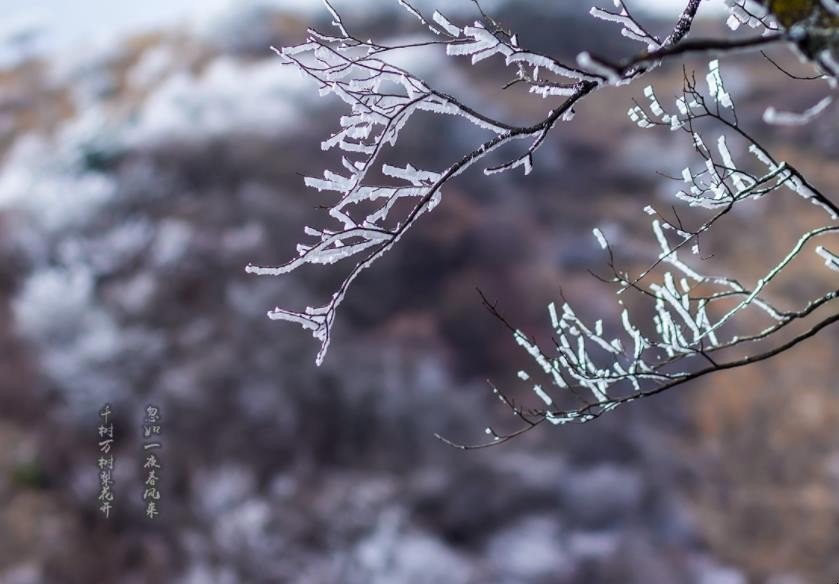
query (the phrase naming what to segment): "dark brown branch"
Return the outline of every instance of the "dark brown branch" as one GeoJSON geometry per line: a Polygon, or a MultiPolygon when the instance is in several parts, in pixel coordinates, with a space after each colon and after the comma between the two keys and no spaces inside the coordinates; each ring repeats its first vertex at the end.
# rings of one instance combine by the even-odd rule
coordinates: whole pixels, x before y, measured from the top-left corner
{"type": "Polygon", "coordinates": [[[638,65],[662,60],[670,57],[696,53],[703,53],[732,52],[757,48],[773,44],[785,39],[784,35],[777,33],[771,35],[741,39],[700,39],[684,41],[669,45],[655,51],[643,53],[623,63],[621,69],[626,72],[638,65]]]}

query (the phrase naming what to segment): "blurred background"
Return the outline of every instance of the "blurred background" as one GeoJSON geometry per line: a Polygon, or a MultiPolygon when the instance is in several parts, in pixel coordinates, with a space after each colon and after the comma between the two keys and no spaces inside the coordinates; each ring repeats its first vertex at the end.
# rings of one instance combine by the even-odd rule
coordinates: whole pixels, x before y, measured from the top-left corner
{"type": "MultiPolygon", "coordinates": [[[[327,28],[327,15],[317,0],[118,3],[4,0],[0,28],[0,578],[2,584],[145,583],[597,583],[796,584],[839,580],[839,401],[837,331],[831,331],[773,361],[723,374],[629,406],[583,427],[541,428],[501,447],[462,453],[434,439],[435,431],[460,442],[482,441],[485,425],[511,430],[513,419],[487,388],[487,378],[524,400],[534,399],[515,374],[530,362],[502,325],[482,307],[476,286],[492,298],[510,321],[539,338],[549,338],[546,304],[564,295],[588,318],[615,316],[614,293],[586,271],[605,273],[605,260],[590,232],[596,224],[618,245],[623,265],[640,267],[658,253],[643,206],[669,206],[676,185],[658,173],[677,175],[690,160],[690,142],[680,133],[638,130],[624,115],[644,86],[600,92],[549,138],[531,175],[464,176],[447,188],[442,204],[354,285],[338,317],[332,348],[322,368],[314,367],[316,343],[296,326],[267,320],[267,309],[320,304],[332,292],[337,271],[317,269],[275,279],[245,275],[246,263],[277,264],[292,256],[305,224],[318,224],[323,195],[304,188],[300,174],[320,175],[327,163],[318,143],[335,129],[340,108],[267,50],[302,41],[307,24],[327,28]],[[147,403],[161,407],[161,517],[144,519],[141,424],[147,403]],[[98,410],[111,402],[116,432],[115,509],[107,520],[97,509],[98,410]]],[[[749,55],[723,65],[742,119],[781,159],[789,159],[828,193],[839,181],[836,114],[813,127],[780,130],[760,123],[766,104],[802,111],[824,94],[823,82],[793,82],[759,56],[749,55]]],[[[817,208],[788,193],[746,205],[703,242],[725,270],[752,282],[787,251],[802,229],[820,220],[817,208]]],[[[571,58],[596,40],[598,53],[614,56],[636,51],[612,26],[588,17],[588,3],[487,2],[486,6],[528,46],[571,58]]],[[[509,75],[493,61],[476,68],[433,51],[400,63],[476,106],[515,121],[535,120],[551,104],[521,92],[501,90],[509,75]]],[[[407,128],[396,155],[423,168],[441,168],[481,138],[480,131],[432,116],[407,128]]],[[[395,1],[337,2],[351,27],[377,38],[412,37],[421,32],[395,1]]],[[[772,293],[780,304],[792,307],[834,282],[814,254],[772,293]]],[[[651,29],[666,34],[679,3],[637,1],[651,29]]],[[[683,72],[678,64],[655,73],[660,96],[677,95],[683,72]]],[[[723,34],[721,1],[703,7],[699,33],[723,34]]],[[[447,9],[454,20],[476,18],[470,1],[422,2],[447,9]]],[[[772,56],[796,72],[812,72],[781,50],[772,56]]]]}

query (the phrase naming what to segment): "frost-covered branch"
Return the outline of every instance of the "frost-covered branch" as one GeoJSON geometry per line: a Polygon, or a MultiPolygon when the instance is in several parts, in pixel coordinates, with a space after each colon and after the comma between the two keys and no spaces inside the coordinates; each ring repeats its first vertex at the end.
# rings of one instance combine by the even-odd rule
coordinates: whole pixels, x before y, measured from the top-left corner
{"type": "MultiPolygon", "coordinates": [[[[545,406],[538,409],[516,408],[527,423],[507,435],[490,429],[492,440],[477,447],[502,443],[546,421],[553,424],[586,423],[621,405],[647,397],[717,371],[747,365],[779,353],[838,320],[839,287],[813,299],[797,310],[782,310],[764,296],[765,289],[816,240],[839,234],[839,210],[829,198],[811,187],[791,164],[777,161],[741,128],[717,61],[711,61],[706,79],[707,95],[699,91],[694,76],[685,74],[684,93],[677,99],[671,112],[665,110],[652,87],[645,88],[646,107],[639,104],[629,110],[629,117],[643,129],[659,127],[688,132],[702,169],[684,168],[681,179],[689,188],[677,191],[675,197],[690,206],[705,209],[712,214],[697,228],[688,228],[674,209],[675,219],[669,219],[648,205],[646,213],[655,217],[651,225],[660,250],[657,260],[635,277],[617,267],[614,250],[603,233],[595,227],[594,237],[607,254],[612,277],[603,280],[616,286],[619,297],[630,289],[652,302],[654,331],[645,331],[647,316],[637,319],[619,299],[621,331],[608,335],[602,319],[586,324],[568,303],[548,306],[555,347],[545,351],[528,335],[510,325],[495,306],[484,300],[491,312],[510,329],[516,342],[533,358],[540,374],[550,381],[550,388],[536,381],[531,388],[545,406]],[[680,255],[690,244],[693,256],[702,255],[698,239],[734,207],[786,189],[822,207],[829,223],[803,232],[791,249],[749,288],[734,278],[704,274],[680,255]],[[792,341],[777,341],[788,325],[801,321],[829,305],[835,312],[792,341]],[[728,323],[748,310],[769,319],[769,324],[751,334],[739,335],[728,323]],[[746,141],[751,160],[734,158],[728,146],[725,130],[746,141]],[[713,148],[707,145],[698,124],[709,119],[720,133],[713,148]],[[752,356],[732,361],[721,360],[716,355],[727,355],[732,348],[745,348],[752,356]],[[753,348],[778,342],[774,349],[761,353],[753,348]],[[556,405],[563,400],[578,403],[570,408],[556,405]],[[762,171],[751,170],[756,164],[762,171]]],[[[814,249],[830,270],[839,270],[839,258],[822,245],[814,249]]],[[[534,379],[530,373],[521,370],[518,377],[525,382],[534,379]]]]}
{"type": "MultiPolygon", "coordinates": [[[[326,355],[337,310],[356,276],[387,252],[420,217],[438,204],[444,184],[502,147],[516,140],[530,140],[527,151],[504,164],[484,167],[486,175],[522,168],[526,175],[532,168],[534,155],[558,121],[571,119],[574,105],[593,92],[612,83],[627,82],[649,69],[634,69],[618,79],[589,70],[520,47],[516,36],[488,28],[478,20],[473,26],[457,27],[438,11],[429,19],[405,0],[399,2],[436,36],[434,40],[410,44],[390,45],[354,37],[329,1],[324,1],[338,35],[326,34],[310,29],[307,41],[299,45],[276,50],[281,59],[318,83],[321,95],[336,95],[351,111],[340,119],[341,130],[322,143],[323,150],[337,148],[343,152],[341,170],[325,170],[323,178],[307,177],[306,186],[337,193],[340,200],[329,209],[329,214],[340,226],[333,230],[306,227],[305,233],[316,240],[298,245],[298,257],[276,267],[248,266],[247,272],[259,275],[282,275],[307,264],[332,264],[347,258],[356,262],[328,303],[318,307],[308,307],[302,312],[277,307],[268,313],[270,318],[295,322],[311,332],[321,345],[316,361],[319,365],[326,355]],[[549,111],[541,121],[529,126],[514,126],[473,110],[454,97],[434,89],[411,73],[388,62],[387,55],[390,51],[437,44],[445,45],[448,55],[470,57],[472,64],[497,55],[517,70],[518,79],[530,83],[533,94],[564,97],[563,102],[549,111]],[[381,161],[384,150],[397,142],[400,133],[415,113],[422,111],[461,117],[495,135],[441,171],[417,170],[410,166],[399,170],[381,161]],[[398,186],[374,183],[369,176],[378,172],[402,182],[398,186]],[[399,215],[399,201],[413,201],[411,209],[399,215]],[[375,203],[375,211],[356,212],[369,203],[375,203]]],[[[678,43],[689,30],[700,0],[690,0],[674,30],[660,46],[665,47],[678,43]]],[[[619,18],[624,27],[630,26],[628,14],[619,18]]]]}
{"type": "MultiPolygon", "coordinates": [[[[823,41],[834,37],[835,2],[822,0],[811,14],[790,19],[753,0],[731,0],[729,25],[733,30],[744,24],[755,30],[755,36],[710,39],[687,39],[702,0],[687,0],[678,20],[663,39],[651,33],[622,0],[613,0],[614,9],[594,6],[590,15],[615,26],[621,35],[644,45],[643,51],[616,62],[597,56],[595,49],[581,51],[573,63],[528,49],[525,42],[480,10],[481,19],[469,24],[455,23],[438,10],[428,15],[405,0],[398,2],[432,36],[409,43],[380,42],[355,36],[328,0],[323,0],[335,29],[329,34],[310,29],[305,43],[276,50],[281,60],[318,84],[320,95],[335,95],[349,111],[338,120],[339,129],[321,144],[323,149],[341,152],[341,168],[324,170],[322,177],[306,177],[306,186],[335,194],[336,200],[328,209],[329,227],[305,227],[309,241],[298,245],[296,258],[275,267],[248,266],[248,272],[261,275],[282,275],[309,264],[328,265],[348,259],[349,271],[327,303],[299,311],[277,307],[268,316],[298,323],[321,342],[317,364],[325,357],[337,311],[355,278],[392,248],[422,216],[436,207],[448,182],[475,165],[489,175],[520,169],[529,175],[542,145],[559,123],[571,121],[575,106],[604,89],[633,82],[665,63],[693,55],[721,57],[737,51],[762,49],[770,45],[792,46],[827,81],[826,92],[836,91],[835,45],[823,41]],[[552,104],[534,124],[517,125],[471,107],[393,63],[392,53],[418,47],[445,49],[449,56],[468,59],[473,65],[487,60],[513,72],[508,86],[519,83],[552,104]],[[441,169],[424,169],[389,164],[386,154],[419,112],[464,119],[488,134],[441,169]],[[526,140],[525,152],[511,155],[510,143],[526,140]]],[[[775,337],[788,326],[829,305],[835,309],[836,291],[832,291],[795,310],[784,310],[770,302],[765,289],[814,242],[838,233],[839,209],[831,196],[814,187],[794,165],[776,159],[745,130],[737,118],[733,97],[724,84],[719,59],[713,59],[705,76],[707,90],[700,91],[693,75],[685,75],[684,91],[668,111],[650,85],[628,115],[638,126],[686,132],[700,163],[684,168],[675,200],[708,215],[698,226],[689,227],[674,208],[672,219],[647,206],[661,253],[646,269],[633,276],[617,267],[611,245],[598,229],[594,234],[608,256],[618,294],[634,291],[653,302],[652,330],[623,307],[619,335],[600,320],[586,324],[567,303],[549,310],[556,346],[549,353],[513,326],[515,341],[528,351],[556,391],[565,392],[578,407],[566,408],[538,382],[532,388],[546,406],[540,410],[525,410],[499,390],[494,391],[525,425],[509,435],[488,431],[497,444],[547,421],[557,424],[588,421],[629,401],[654,394],[707,373],[757,361],[777,353],[774,349],[739,360],[724,361],[728,348],[773,342],[788,346],[775,337]],[[737,205],[788,190],[821,207],[826,213],[825,224],[801,234],[796,245],[753,285],[744,285],[734,278],[704,274],[682,255],[687,250],[701,260],[701,238],[737,205]],[[771,320],[764,329],[739,337],[731,321],[748,310],[771,320]],[[710,366],[698,370],[697,361],[710,366]],[[717,134],[708,136],[708,124],[717,134]]],[[[768,110],[765,117],[770,122],[804,124],[828,111],[834,99],[829,95],[799,115],[768,110]]],[[[829,242],[815,250],[833,271],[838,262],[829,242]]],[[[797,339],[802,340],[834,321],[831,316],[797,339]]]]}

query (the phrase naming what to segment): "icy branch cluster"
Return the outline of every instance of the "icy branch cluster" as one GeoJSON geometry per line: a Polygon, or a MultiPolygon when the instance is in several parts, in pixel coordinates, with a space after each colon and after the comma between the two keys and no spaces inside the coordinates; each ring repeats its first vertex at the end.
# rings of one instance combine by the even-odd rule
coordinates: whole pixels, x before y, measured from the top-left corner
{"type": "Polygon", "coordinates": [[[662,47],[661,41],[646,31],[641,25],[630,13],[628,8],[622,0],[614,0],[614,4],[617,10],[615,13],[598,7],[591,7],[590,14],[595,17],[603,20],[615,22],[621,26],[621,35],[630,39],[646,44],[649,51],[653,51],[662,47]]]}
{"type": "MultiPolygon", "coordinates": [[[[588,51],[580,51],[574,64],[527,49],[517,36],[479,9],[482,18],[466,26],[453,22],[438,10],[429,16],[405,0],[398,3],[432,35],[417,41],[388,44],[354,36],[328,0],[323,0],[335,30],[328,34],[311,29],[304,44],[275,50],[284,63],[316,82],[322,95],[336,96],[349,111],[339,119],[339,129],[321,144],[323,149],[341,152],[340,167],[304,180],[307,186],[334,194],[335,202],[327,209],[331,226],[304,229],[310,240],[298,245],[296,257],[281,266],[246,268],[257,275],[280,275],[309,264],[333,264],[348,258],[352,267],[327,304],[298,311],[276,307],[268,317],[295,322],[311,332],[321,345],[316,362],[323,363],[336,313],[354,279],[390,249],[423,216],[440,202],[444,184],[476,164],[488,175],[519,169],[530,174],[536,152],[559,122],[573,119],[575,105],[602,89],[631,83],[668,60],[689,54],[727,53],[783,43],[800,49],[802,35],[779,25],[762,3],[749,0],[728,0],[732,30],[743,24],[761,31],[758,37],[696,41],[686,39],[702,0],[688,0],[669,34],[660,38],[648,31],[623,0],[613,0],[614,8],[592,7],[590,15],[619,27],[620,34],[645,46],[641,53],[616,63],[588,51]],[[521,127],[473,109],[392,62],[391,54],[407,49],[438,47],[454,58],[466,57],[473,65],[494,58],[513,73],[510,85],[523,84],[529,92],[554,103],[538,122],[521,127]],[[411,165],[395,166],[387,162],[387,153],[418,111],[460,117],[486,132],[489,137],[443,169],[418,169],[411,165]],[[527,148],[510,156],[508,144],[525,139],[527,148]],[[501,154],[503,163],[490,161],[501,154]]],[[[837,206],[789,164],[775,159],[740,127],[731,94],[724,84],[719,59],[713,59],[705,76],[707,90],[699,91],[695,79],[686,72],[683,94],[668,112],[651,85],[644,90],[646,103],[629,109],[629,118],[642,128],[663,127],[687,133],[703,166],[685,168],[676,199],[712,215],[699,229],[688,229],[679,221],[668,221],[648,207],[661,252],[655,264],[635,279],[612,268],[621,290],[640,289],[655,300],[654,334],[623,310],[623,338],[608,335],[602,321],[586,326],[568,305],[551,309],[552,326],[557,336],[557,356],[549,358],[520,330],[514,335],[557,387],[571,390],[584,404],[571,411],[552,409],[554,401],[538,383],[533,389],[548,408],[526,414],[499,391],[499,395],[530,428],[545,419],[553,422],[586,421],[627,401],[690,379],[692,369],[678,370],[679,363],[697,357],[719,368],[710,354],[738,343],[769,338],[775,331],[836,297],[819,298],[802,312],[784,312],[771,305],[762,295],[763,289],[813,239],[837,231],[837,206]],[[700,255],[699,237],[740,201],[758,199],[784,187],[827,210],[830,223],[802,235],[799,245],[751,289],[730,278],[703,276],[678,255],[687,246],[700,255]],[[753,307],[766,313],[776,324],[751,338],[731,337],[723,326],[738,312],[753,307]],[[645,282],[657,266],[669,266],[660,282],[645,282]],[[719,131],[711,140],[699,125],[712,122],[719,131]],[[732,154],[732,139],[743,144],[743,156],[732,154]],[[627,385],[636,393],[622,396],[614,388],[627,385]],[[716,308],[734,300],[735,304],[724,312],[716,308]]],[[[832,95],[800,114],[766,111],[767,122],[802,125],[820,116],[833,105],[832,95]]],[[[835,91],[835,71],[824,65],[830,53],[808,60],[835,91]]],[[[823,247],[817,249],[829,268],[836,269],[836,256],[823,247]]],[[[596,229],[597,239],[613,258],[607,239],[596,229]]],[[[835,0],[824,0],[825,9],[835,14],[835,0]]],[[[490,431],[495,441],[510,437],[490,431]]]]}
{"type": "Polygon", "coordinates": [[[726,4],[729,8],[731,13],[727,21],[727,25],[733,30],[737,30],[742,25],[746,25],[754,29],[777,30],[776,24],[772,21],[770,13],[765,5],[755,0],[725,0],[726,4]]]}
{"type": "MultiPolygon", "coordinates": [[[[525,174],[531,172],[533,155],[558,119],[570,119],[570,106],[555,110],[542,123],[529,127],[513,127],[472,110],[454,98],[436,90],[407,71],[388,63],[387,53],[424,44],[389,46],[351,36],[333,6],[325,1],[339,34],[335,36],[312,31],[304,44],[275,50],[281,59],[318,83],[321,96],[335,95],[349,107],[349,114],[340,117],[340,130],[322,143],[322,150],[339,149],[342,153],[342,169],[325,171],[322,178],[308,177],[304,181],[310,188],[337,193],[340,200],[329,208],[329,215],[338,225],[337,229],[306,228],[304,232],[315,240],[298,245],[298,256],[285,264],[273,267],[247,266],[247,272],[262,275],[281,275],[307,264],[331,264],[350,257],[357,262],[328,303],[299,312],[276,307],[268,317],[295,322],[311,332],[322,345],[316,363],[323,362],[330,340],[330,333],[336,312],[354,278],[390,249],[421,215],[433,209],[440,201],[442,185],[509,141],[527,139],[532,143],[525,153],[504,164],[484,168],[487,175],[522,167],[525,174]],[[381,161],[386,148],[395,144],[400,133],[415,113],[422,111],[461,117],[495,136],[441,172],[413,169],[412,165],[399,169],[381,161]],[[374,182],[376,173],[397,181],[397,185],[374,182]],[[412,202],[407,213],[399,201],[412,202]],[[366,203],[375,204],[371,212],[366,203]]],[[[497,54],[517,68],[520,79],[529,79],[534,92],[545,95],[569,95],[585,86],[587,92],[599,77],[520,48],[514,36],[504,39],[488,30],[482,22],[460,29],[437,11],[429,21],[405,0],[401,4],[439,37],[450,55],[470,57],[473,64],[497,54]],[[569,80],[566,85],[541,80],[540,69],[569,80]]]]}
{"type": "MultiPolygon", "coordinates": [[[[667,113],[650,85],[643,91],[648,104],[631,108],[627,115],[641,128],[663,127],[687,132],[703,164],[700,169],[684,168],[681,177],[688,187],[675,193],[675,198],[713,213],[698,229],[687,229],[678,217],[670,221],[648,205],[644,212],[655,217],[651,225],[660,249],[656,262],[636,277],[617,269],[614,251],[600,228],[592,230],[599,246],[607,252],[619,296],[632,289],[652,300],[654,332],[643,332],[650,318],[635,319],[622,300],[619,334],[607,335],[602,319],[586,325],[566,301],[559,309],[552,303],[548,307],[555,348],[546,352],[521,330],[514,331],[515,341],[529,353],[555,388],[580,404],[577,408],[563,409],[555,407],[556,399],[538,382],[532,388],[546,408],[524,411],[513,406],[516,413],[530,425],[543,418],[554,424],[585,422],[630,401],[656,393],[697,376],[696,362],[710,364],[707,372],[723,366],[714,357],[724,349],[770,339],[785,326],[839,297],[839,288],[817,298],[798,311],[783,311],[763,296],[766,287],[816,239],[839,232],[839,218],[835,205],[809,185],[791,165],[777,161],[739,128],[731,96],[725,88],[718,60],[709,64],[706,95],[697,89],[694,78],[686,76],[683,94],[675,101],[674,113],[667,113]],[[789,252],[749,289],[734,278],[702,274],[679,255],[689,244],[693,255],[700,255],[699,237],[737,203],[757,199],[785,188],[823,207],[830,222],[803,233],[789,252]],[[719,135],[713,147],[707,146],[702,132],[695,128],[703,118],[711,118],[723,129],[748,137],[748,151],[754,159],[749,166],[732,155],[724,132],[719,135]],[[745,309],[758,310],[770,323],[767,327],[743,338],[723,326],[745,309]],[[652,279],[655,269],[666,266],[659,279],[652,279]],[[756,164],[763,169],[757,174],[750,170],[756,164]]],[[[839,257],[822,245],[814,248],[830,270],[839,270],[839,257]]],[[[522,370],[518,378],[529,381],[532,375],[522,370]]],[[[496,441],[505,437],[491,432],[496,441]]]]}
{"type": "Polygon", "coordinates": [[[350,113],[340,118],[341,130],[321,143],[324,151],[336,148],[343,153],[341,170],[326,170],[322,178],[306,177],[305,184],[318,190],[338,193],[340,200],[329,209],[329,215],[341,226],[336,230],[306,228],[304,232],[315,240],[298,246],[298,257],[283,265],[275,267],[248,266],[248,272],[263,275],[277,275],[289,272],[305,264],[332,264],[347,258],[355,258],[359,262],[327,305],[298,312],[277,308],[269,313],[270,317],[299,323],[321,341],[322,347],[317,360],[321,363],[328,347],[330,330],[335,313],[354,277],[389,249],[422,213],[432,210],[440,200],[441,173],[418,170],[409,165],[400,169],[378,161],[386,146],[395,144],[401,131],[416,112],[423,111],[463,116],[475,124],[499,134],[507,130],[486,119],[473,115],[454,101],[430,89],[423,81],[377,57],[389,49],[382,46],[356,41],[347,35],[339,16],[333,10],[334,24],[342,33],[338,38],[313,32],[309,42],[277,51],[281,58],[318,82],[321,96],[333,94],[350,107],[350,113]],[[366,181],[368,174],[376,171],[397,181],[395,185],[366,181]],[[394,217],[393,208],[402,200],[414,202],[410,212],[400,217],[394,217]],[[354,211],[368,201],[376,204],[375,210],[358,213],[354,211]]]}

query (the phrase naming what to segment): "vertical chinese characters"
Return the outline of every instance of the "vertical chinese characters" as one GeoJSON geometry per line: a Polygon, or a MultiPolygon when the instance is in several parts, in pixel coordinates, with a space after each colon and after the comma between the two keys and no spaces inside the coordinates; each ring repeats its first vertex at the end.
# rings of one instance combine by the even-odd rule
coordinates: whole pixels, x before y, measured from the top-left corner
{"type": "Polygon", "coordinates": [[[114,425],[111,419],[112,411],[110,403],[106,403],[99,411],[98,441],[99,449],[99,457],[97,461],[100,485],[98,499],[100,512],[108,518],[113,507],[114,497],[113,484],[114,456],[113,452],[114,444],[114,425]]]}
{"type": "Polygon", "coordinates": [[[143,423],[143,447],[144,459],[143,468],[145,477],[142,497],[145,508],[145,516],[150,519],[158,518],[160,512],[159,507],[160,494],[159,490],[160,474],[160,460],[155,450],[161,448],[162,444],[159,439],[161,432],[161,421],[159,407],[149,404],[145,409],[143,423]]]}

